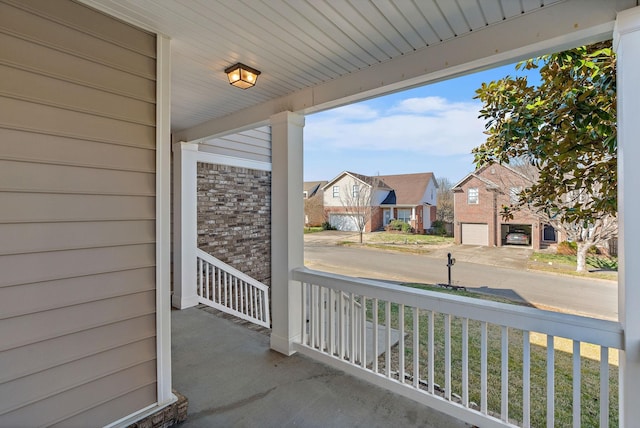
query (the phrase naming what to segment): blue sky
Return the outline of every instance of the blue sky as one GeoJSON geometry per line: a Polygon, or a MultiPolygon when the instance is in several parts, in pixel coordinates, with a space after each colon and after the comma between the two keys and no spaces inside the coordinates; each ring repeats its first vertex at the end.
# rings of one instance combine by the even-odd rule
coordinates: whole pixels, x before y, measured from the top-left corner
{"type": "Polygon", "coordinates": [[[382,175],[425,172],[433,172],[438,179],[447,178],[454,184],[474,169],[471,149],[484,141],[484,122],[477,116],[482,104],[474,99],[475,91],[482,83],[508,76],[522,75],[523,71],[516,71],[513,64],[461,77],[307,116],[304,131],[304,181],[329,180],[346,170],[367,175],[382,175]]]}

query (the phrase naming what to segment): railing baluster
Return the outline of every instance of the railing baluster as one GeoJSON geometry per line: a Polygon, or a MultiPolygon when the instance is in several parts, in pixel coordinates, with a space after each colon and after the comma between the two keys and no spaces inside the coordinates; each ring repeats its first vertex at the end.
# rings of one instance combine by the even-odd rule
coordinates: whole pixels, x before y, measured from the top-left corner
{"type": "Polygon", "coordinates": [[[344,359],[345,355],[345,332],[344,317],[345,319],[344,312],[344,303],[343,292],[339,290],[338,295],[338,299],[339,333],[339,355],[340,359],[344,359]]]}
{"type": "Polygon", "coordinates": [[[435,346],[434,345],[434,321],[435,319],[433,311],[428,311],[428,376],[428,393],[434,394],[435,389],[434,388],[435,381],[434,372],[435,346]]]}
{"type": "Polygon", "coordinates": [[[311,320],[310,324],[312,333],[311,332],[312,337],[311,344],[312,347],[316,348],[318,343],[318,339],[317,335],[318,331],[318,305],[317,298],[318,286],[313,283],[311,290],[311,305],[310,303],[311,311],[311,320]]]}
{"type": "Polygon", "coordinates": [[[419,365],[419,349],[420,351],[419,342],[420,335],[419,332],[419,310],[417,307],[413,307],[412,312],[413,310],[413,385],[415,388],[419,388],[419,378],[420,374],[419,365]]]}
{"type": "Polygon", "coordinates": [[[349,307],[349,330],[350,358],[349,358],[351,363],[354,364],[356,363],[356,327],[355,304],[355,296],[353,292],[351,292],[349,298],[350,302],[349,307]]]}
{"type": "Polygon", "coordinates": [[[488,405],[487,382],[487,358],[488,354],[487,349],[487,322],[482,322],[481,325],[481,412],[486,415],[488,412],[488,405]]]}
{"type": "Polygon", "coordinates": [[[462,321],[462,402],[463,406],[468,407],[469,405],[469,368],[468,353],[468,318],[463,318],[462,321]]]}
{"type": "Polygon", "coordinates": [[[335,307],[335,292],[333,289],[329,289],[329,305],[328,320],[329,326],[328,330],[329,340],[329,352],[332,357],[335,353],[335,324],[336,320],[335,307]]]}
{"type": "Polygon", "coordinates": [[[220,268],[216,268],[216,275],[217,279],[216,283],[217,301],[217,303],[221,303],[221,287],[222,289],[221,282],[221,270],[220,268]]]}
{"type": "Polygon", "coordinates": [[[509,383],[508,360],[508,356],[509,352],[508,347],[508,327],[502,325],[501,330],[501,418],[504,422],[508,422],[508,410],[509,400],[508,387],[509,383]]]}
{"type": "Polygon", "coordinates": [[[239,302],[240,293],[239,289],[238,278],[234,276],[233,279],[234,287],[235,305],[234,309],[237,311],[240,311],[239,302]]]}
{"type": "Polygon", "coordinates": [[[576,428],[580,428],[581,424],[581,358],[580,341],[573,340],[573,368],[572,372],[573,382],[573,426],[576,428]]]}
{"type": "Polygon", "coordinates": [[[325,294],[326,287],[320,287],[319,306],[320,304],[320,342],[319,344],[321,352],[325,352],[325,346],[326,340],[325,342],[326,328],[326,313],[325,294]]]}
{"type": "Polygon", "coordinates": [[[373,372],[378,374],[378,342],[379,338],[378,333],[378,328],[379,324],[378,319],[379,302],[377,298],[374,298],[372,303],[373,315],[372,313],[373,321],[373,347],[372,345],[373,351],[372,359],[373,363],[373,372]]]}
{"type": "Polygon", "coordinates": [[[366,335],[367,329],[366,323],[367,309],[367,298],[363,295],[361,298],[361,334],[360,332],[361,338],[361,355],[360,362],[362,368],[366,368],[366,348],[367,344],[366,339],[367,333],[366,335]]]}
{"type": "Polygon", "coordinates": [[[208,299],[209,299],[209,278],[210,264],[205,262],[204,264],[205,270],[205,298],[208,299]]]}
{"type": "Polygon", "coordinates": [[[550,335],[547,335],[547,427],[554,428],[555,412],[555,403],[554,399],[555,395],[555,359],[554,336],[550,335]]]}
{"type": "Polygon", "coordinates": [[[202,293],[203,287],[203,281],[202,266],[203,262],[202,259],[198,258],[198,293],[200,297],[203,297],[203,291],[202,293]]]}
{"type": "Polygon", "coordinates": [[[609,366],[608,359],[609,351],[608,347],[601,346],[600,365],[600,428],[607,428],[609,425],[609,366]]]}
{"type": "Polygon", "coordinates": [[[451,316],[448,314],[444,314],[444,337],[445,345],[444,343],[445,351],[445,399],[451,400],[451,316]]]}
{"type": "Polygon", "coordinates": [[[405,345],[404,334],[405,334],[404,327],[404,318],[405,320],[404,311],[404,305],[399,303],[398,308],[399,338],[399,345],[398,349],[399,355],[399,378],[398,380],[402,383],[404,383],[405,377],[405,345]]]}
{"type": "Polygon", "coordinates": [[[530,383],[530,331],[523,331],[523,428],[530,428],[530,412],[531,414],[530,392],[531,388],[530,383]]]}
{"type": "Polygon", "coordinates": [[[302,324],[302,344],[309,346],[308,337],[308,332],[307,328],[308,324],[307,320],[309,319],[309,313],[307,304],[308,302],[308,284],[303,282],[301,284],[302,290],[301,288],[301,292],[302,324]]]}
{"type": "Polygon", "coordinates": [[[391,301],[386,299],[385,304],[385,312],[386,334],[385,359],[385,369],[386,377],[389,378],[391,377],[391,315],[391,301]]]}

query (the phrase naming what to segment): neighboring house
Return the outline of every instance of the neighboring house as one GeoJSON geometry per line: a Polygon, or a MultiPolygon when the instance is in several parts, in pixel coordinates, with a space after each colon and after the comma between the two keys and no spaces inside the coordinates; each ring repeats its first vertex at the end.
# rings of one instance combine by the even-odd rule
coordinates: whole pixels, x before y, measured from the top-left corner
{"type": "Polygon", "coordinates": [[[304,182],[303,186],[303,190],[305,221],[305,226],[308,227],[320,226],[327,220],[324,211],[324,200],[323,195],[324,193],[323,186],[327,184],[327,181],[314,181],[310,182],[304,182]]]}
{"type": "Polygon", "coordinates": [[[506,237],[509,232],[522,231],[529,236],[531,245],[535,249],[539,249],[547,244],[557,242],[557,232],[549,225],[545,225],[534,215],[526,210],[514,212],[514,218],[509,220],[503,219],[501,213],[503,206],[518,203],[518,194],[525,188],[534,183],[531,178],[508,166],[495,163],[480,168],[465,177],[453,187],[454,197],[454,239],[457,244],[493,246],[502,246],[506,244],[506,237]]]}
{"type": "Polygon", "coordinates": [[[358,231],[354,217],[364,215],[365,208],[371,212],[364,231],[369,232],[381,229],[395,219],[402,220],[411,225],[417,233],[425,233],[430,227],[436,216],[436,204],[437,182],[434,175],[430,172],[424,173],[377,176],[372,177],[345,171],[327,183],[324,187],[324,205],[326,216],[331,225],[340,230],[358,231]],[[357,196],[359,192],[369,195],[365,200],[358,200],[357,196]],[[367,188],[368,192],[362,192],[361,188],[367,188]]]}

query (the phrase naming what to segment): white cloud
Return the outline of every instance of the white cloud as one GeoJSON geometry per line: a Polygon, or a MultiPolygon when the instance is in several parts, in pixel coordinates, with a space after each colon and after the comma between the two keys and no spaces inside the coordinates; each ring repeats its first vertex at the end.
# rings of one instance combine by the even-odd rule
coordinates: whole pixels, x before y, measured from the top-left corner
{"type": "Polygon", "coordinates": [[[444,156],[469,153],[471,149],[485,142],[484,122],[477,117],[482,104],[474,102],[451,102],[441,97],[407,98],[385,110],[377,110],[365,104],[347,106],[313,116],[308,117],[305,128],[305,140],[307,149],[325,149],[346,150],[350,149],[385,150],[400,150],[432,155],[444,156]]]}

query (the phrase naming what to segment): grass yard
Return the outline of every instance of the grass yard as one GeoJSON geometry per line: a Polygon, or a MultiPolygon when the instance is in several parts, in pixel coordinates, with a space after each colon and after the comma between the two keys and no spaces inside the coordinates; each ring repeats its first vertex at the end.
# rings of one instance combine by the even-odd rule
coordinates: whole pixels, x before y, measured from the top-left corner
{"type": "Polygon", "coordinates": [[[409,244],[420,245],[436,245],[449,244],[453,242],[453,237],[445,237],[433,235],[420,235],[385,232],[374,232],[366,235],[366,242],[371,243],[403,245],[409,244]]]}
{"type": "MultiPolygon", "coordinates": [[[[531,426],[545,426],[547,413],[546,393],[547,389],[547,348],[538,344],[546,344],[546,335],[530,341],[531,426]]],[[[555,426],[572,426],[572,354],[555,348],[555,379],[554,386],[556,393],[555,412],[555,426]]],[[[509,352],[508,361],[509,383],[509,419],[522,422],[523,354],[523,331],[508,329],[509,352]]],[[[587,358],[582,352],[581,365],[581,408],[582,426],[599,426],[599,406],[600,364],[597,359],[587,358]]],[[[501,351],[502,327],[490,324],[487,329],[488,337],[488,411],[498,415],[501,408],[501,351]]],[[[480,357],[481,323],[470,320],[468,324],[469,351],[469,400],[480,407],[480,357]]],[[[462,396],[462,318],[451,317],[451,330],[452,393],[462,396]]],[[[445,340],[444,328],[445,314],[434,314],[435,384],[445,388],[444,370],[445,340]]],[[[419,343],[416,351],[420,354],[419,379],[427,381],[428,318],[426,311],[419,311],[419,343]]],[[[405,308],[404,324],[405,330],[405,373],[413,374],[413,355],[416,349],[413,343],[413,312],[411,308],[405,308]]],[[[610,427],[618,426],[618,365],[609,364],[609,388],[610,404],[609,413],[610,427]]],[[[391,372],[399,371],[399,346],[391,350],[391,372]]],[[[391,304],[391,323],[393,328],[399,329],[399,305],[391,304]]],[[[419,285],[419,288],[477,297],[476,293],[445,290],[440,288],[419,285]]],[[[385,305],[380,303],[378,311],[380,324],[385,322],[385,305]]],[[[385,373],[385,355],[379,357],[379,372],[385,373]]],[[[368,301],[368,312],[370,315],[372,302],[368,301]]],[[[505,301],[497,297],[490,300],[505,301]]]]}
{"type": "Polygon", "coordinates": [[[321,226],[316,226],[318,227],[305,227],[304,230],[304,234],[307,234],[321,232],[324,230],[321,226]]]}
{"type": "Polygon", "coordinates": [[[565,274],[576,276],[594,278],[613,280],[617,280],[618,258],[599,255],[591,255],[587,256],[587,270],[590,272],[576,272],[577,260],[576,255],[566,255],[543,252],[534,252],[530,257],[528,265],[529,269],[546,271],[551,272],[559,272],[565,274]]]}

